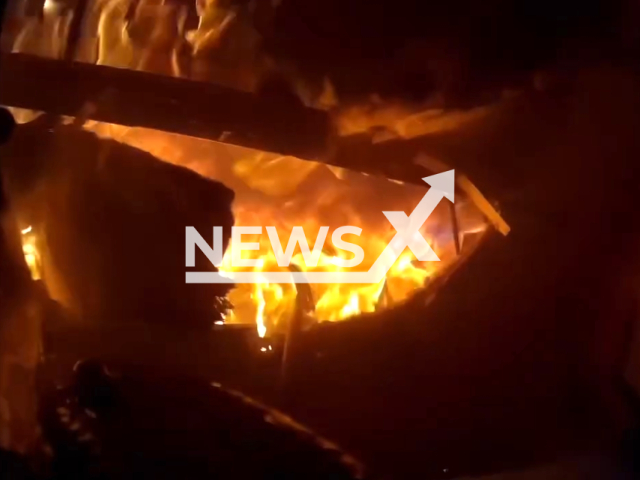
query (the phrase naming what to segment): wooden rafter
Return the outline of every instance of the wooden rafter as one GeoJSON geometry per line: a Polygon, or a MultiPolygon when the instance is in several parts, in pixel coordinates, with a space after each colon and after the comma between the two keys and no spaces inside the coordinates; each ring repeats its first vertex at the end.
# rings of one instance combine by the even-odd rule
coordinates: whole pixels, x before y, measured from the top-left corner
{"type": "Polygon", "coordinates": [[[129,126],[143,127],[195,137],[224,142],[307,159],[317,158],[325,153],[330,130],[330,121],[325,112],[305,107],[293,99],[252,94],[209,83],[199,82],[136,71],[82,63],[48,59],[22,54],[2,53],[0,57],[0,104],[10,106],[42,111],[59,115],[75,116],[81,111],[86,111],[86,103],[95,103],[88,118],[95,120],[129,126]]]}

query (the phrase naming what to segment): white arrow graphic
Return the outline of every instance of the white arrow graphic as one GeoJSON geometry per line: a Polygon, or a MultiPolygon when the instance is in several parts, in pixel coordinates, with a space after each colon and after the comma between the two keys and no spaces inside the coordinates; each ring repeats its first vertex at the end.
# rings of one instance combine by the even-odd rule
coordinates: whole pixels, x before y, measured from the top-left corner
{"type": "Polygon", "coordinates": [[[383,212],[397,232],[368,272],[225,272],[224,276],[217,272],[186,272],[186,283],[340,283],[379,283],[385,276],[407,246],[419,261],[440,261],[438,257],[419,230],[444,197],[454,203],[455,179],[453,169],[442,173],[423,178],[431,187],[408,217],[405,212],[395,211],[383,212]]]}
{"type": "Polygon", "coordinates": [[[408,217],[403,211],[382,212],[398,232],[389,243],[385,249],[367,273],[375,274],[376,282],[380,281],[387,273],[404,250],[408,246],[419,261],[441,261],[419,230],[440,202],[445,197],[454,203],[455,184],[454,169],[438,174],[421,179],[431,186],[429,190],[408,217]]]}

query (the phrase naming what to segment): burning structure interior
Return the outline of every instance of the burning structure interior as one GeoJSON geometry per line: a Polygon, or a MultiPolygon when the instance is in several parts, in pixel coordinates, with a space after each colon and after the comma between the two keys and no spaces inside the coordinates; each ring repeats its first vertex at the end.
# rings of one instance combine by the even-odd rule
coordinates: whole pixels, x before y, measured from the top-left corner
{"type": "MultiPolygon", "coordinates": [[[[541,24],[531,28],[529,5],[507,15],[501,2],[473,8],[455,22],[455,7],[441,7],[435,16],[454,32],[421,17],[435,33],[421,38],[425,24],[409,19],[413,7],[372,6],[366,22],[357,22],[361,10],[339,2],[257,1],[54,0],[13,0],[4,15],[0,56],[0,104],[10,107],[18,125],[1,153],[2,181],[8,207],[2,214],[7,250],[2,279],[0,393],[4,447],[26,451],[34,441],[36,371],[63,385],[77,360],[96,357],[114,369],[153,369],[207,379],[273,403],[354,452],[376,470],[396,478],[451,477],[510,469],[614,449],[625,431],[636,424],[633,385],[638,385],[637,298],[637,168],[639,112],[636,67],[625,60],[639,46],[629,22],[638,10],[589,5],[588,21],[566,9],[567,24],[538,15],[541,24]],[[456,203],[441,202],[421,230],[442,261],[419,263],[407,248],[380,283],[372,284],[185,284],[184,226],[195,226],[207,239],[212,226],[275,225],[283,244],[294,226],[303,226],[312,245],[321,226],[359,225],[368,268],[395,233],[382,211],[412,211],[427,190],[422,177],[456,169],[456,203]],[[473,17],[497,14],[491,35],[481,35],[473,17]],[[542,45],[539,28],[553,31],[542,45]],[[464,43],[476,35],[482,40],[472,47],[464,43]],[[614,63],[609,52],[624,52],[614,63]]],[[[335,247],[327,243],[316,267],[306,270],[297,249],[293,258],[297,271],[334,271],[335,247]]],[[[262,242],[255,271],[286,271],[262,242]]],[[[198,255],[195,271],[214,270],[204,255],[198,255]]],[[[232,249],[227,249],[220,271],[231,271],[232,249]]]]}

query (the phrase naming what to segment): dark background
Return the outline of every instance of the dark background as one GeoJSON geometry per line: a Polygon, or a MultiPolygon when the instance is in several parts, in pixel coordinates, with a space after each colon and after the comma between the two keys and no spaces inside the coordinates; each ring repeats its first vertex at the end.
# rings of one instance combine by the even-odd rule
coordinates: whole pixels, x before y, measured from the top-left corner
{"type": "Polygon", "coordinates": [[[625,55],[636,46],[637,29],[634,25],[636,7],[625,0],[606,1],[494,0],[479,2],[464,0],[425,2],[406,0],[399,1],[383,0],[374,2],[329,0],[323,1],[285,0],[277,9],[271,38],[267,38],[267,49],[292,60],[305,75],[316,78],[326,75],[333,81],[342,100],[357,99],[374,92],[384,97],[423,101],[439,92],[444,96],[446,106],[464,106],[495,100],[495,90],[527,84],[534,70],[561,66],[567,68],[598,59],[625,55]]]}

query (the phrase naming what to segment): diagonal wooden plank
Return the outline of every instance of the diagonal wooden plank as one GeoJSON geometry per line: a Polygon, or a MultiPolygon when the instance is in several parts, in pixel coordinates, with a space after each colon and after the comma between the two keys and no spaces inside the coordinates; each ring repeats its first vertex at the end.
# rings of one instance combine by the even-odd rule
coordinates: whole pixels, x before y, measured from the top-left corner
{"type": "Polygon", "coordinates": [[[291,98],[252,94],[209,83],[199,82],[136,71],[89,64],[48,59],[28,55],[1,53],[0,58],[0,104],[62,115],[75,116],[87,102],[98,102],[88,117],[95,120],[130,126],[144,127],[243,146],[308,159],[316,158],[324,153],[331,128],[328,116],[325,112],[305,107],[291,98]]]}

